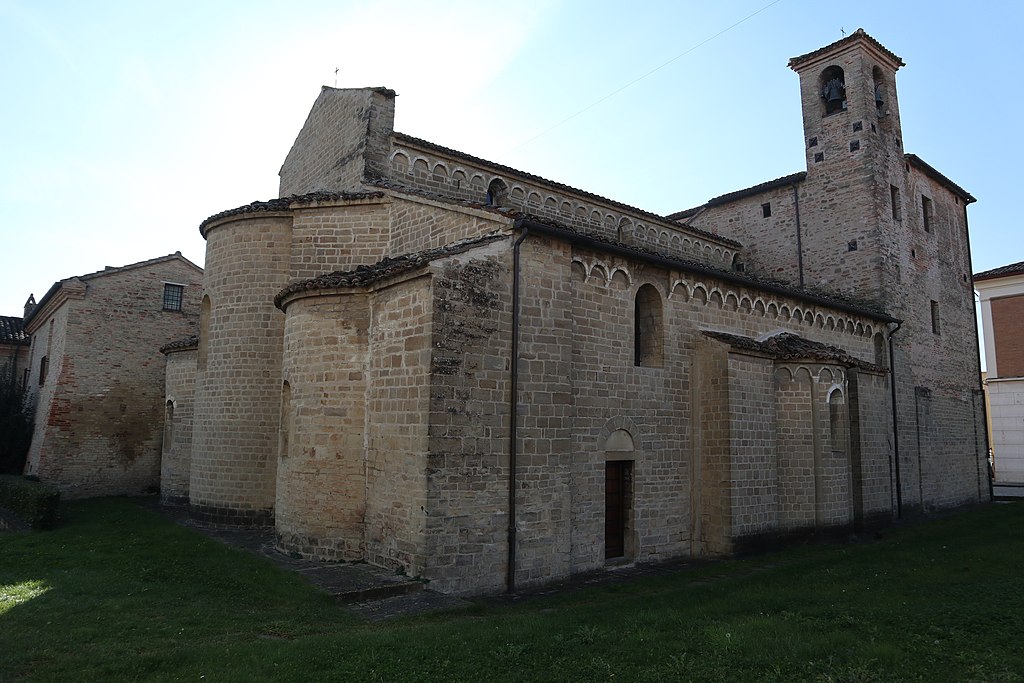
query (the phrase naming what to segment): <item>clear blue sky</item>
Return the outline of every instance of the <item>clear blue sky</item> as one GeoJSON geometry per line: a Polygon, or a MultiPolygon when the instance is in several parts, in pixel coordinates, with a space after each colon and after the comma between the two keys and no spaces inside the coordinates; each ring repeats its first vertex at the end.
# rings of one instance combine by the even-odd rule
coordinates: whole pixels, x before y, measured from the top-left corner
{"type": "Polygon", "coordinates": [[[208,215],[277,194],[277,172],[321,85],[392,87],[398,94],[396,129],[659,213],[689,208],[717,195],[804,169],[797,76],[785,66],[788,58],[819,48],[861,27],[908,63],[897,75],[906,147],[979,198],[970,213],[975,271],[1024,260],[1019,206],[1024,146],[1017,124],[1023,109],[1019,47],[1023,2],[817,2],[794,0],[635,2],[580,0],[512,3],[400,1],[390,2],[79,2],[0,0],[0,314],[17,315],[30,292],[40,297],[57,279],[179,251],[201,266],[205,247],[197,226],[208,215]]]}

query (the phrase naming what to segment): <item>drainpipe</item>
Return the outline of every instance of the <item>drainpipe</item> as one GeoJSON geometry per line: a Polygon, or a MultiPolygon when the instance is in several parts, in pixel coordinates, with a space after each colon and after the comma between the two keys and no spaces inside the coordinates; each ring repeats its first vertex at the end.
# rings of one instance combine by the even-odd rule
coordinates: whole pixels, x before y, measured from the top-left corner
{"type": "Polygon", "coordinates": [[[523,230],[513,245],[512,321],[510,377],[510,399],[509,412],[510,416],[509,437],[509,487],[507,544],[508,548],[507,571],[507,593],[515,593],[516,555],[516,490],[517,456],[518,387],[519,335],[519,294],[520,272],[520,248],[529,233],[529,228],[521,219],[516,221],[514,228],[523,230]]]}
{"type": "Polygon", "coordinates": [[[802,229],[800,217],[800,212],[797,183],[794,182],[792,185],[795,210],[796,232],[798,264],[799,285],[802,289],[804,285],[804,270],[802,254],[802,229]]]}
{"type": "Polygon", "coordinates": [[[889,349],[891,394],[894,454],[895,468],[897,518],[902,518],[902,496],[901,475],[899,453],[899,427],[895,367],[895,361],[893,337],[901,328],[902,321],[897,321],[894,328],[889,331],[888,341],[889,349]]]}

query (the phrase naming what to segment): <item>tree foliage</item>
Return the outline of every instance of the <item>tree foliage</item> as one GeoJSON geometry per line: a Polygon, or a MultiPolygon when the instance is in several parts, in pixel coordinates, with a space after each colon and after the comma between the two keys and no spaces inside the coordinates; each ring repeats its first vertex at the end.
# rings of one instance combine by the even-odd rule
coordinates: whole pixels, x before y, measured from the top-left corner
{"type": "Polygon", "coordinates": [[[12,359],[0,360],[0,474],[21,474],[24,467],[33,430],[30,399],[18,380],[15,364],[12,359]]]}

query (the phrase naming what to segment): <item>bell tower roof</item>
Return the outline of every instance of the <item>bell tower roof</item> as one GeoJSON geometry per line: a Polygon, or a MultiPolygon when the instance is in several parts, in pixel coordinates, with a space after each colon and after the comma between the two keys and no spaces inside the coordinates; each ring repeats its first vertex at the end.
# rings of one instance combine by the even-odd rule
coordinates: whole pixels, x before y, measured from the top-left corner
{"type": "Polygon", "coordinates": [[[789,59],[788,66],[795,71],[800,71],[828,59],[855,46],[859,46],[871,53],[882,63],[890,66],[894,72],[905,65],[902,59],[887,49],[880,43],[865,32],[863,28],[858,28],[854,33],[826,46],[800,56],[789,59]]]}

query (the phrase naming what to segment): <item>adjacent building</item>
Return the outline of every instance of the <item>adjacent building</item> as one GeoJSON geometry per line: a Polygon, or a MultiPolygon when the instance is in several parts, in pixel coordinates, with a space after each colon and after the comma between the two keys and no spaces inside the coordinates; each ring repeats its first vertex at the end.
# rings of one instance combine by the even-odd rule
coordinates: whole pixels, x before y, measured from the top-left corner
{"type": "Polygon", "coordinates": [[[1009,488],[1024,494],[1024,261],[974,274],[974,286],[980,297],[987,374],[986,383],[990,404],[989,420],[991,429],[994,481],[998,492],[1009,493],[1009,488]]]}
{"type": "Polygon", "coordinates": [[[163,257],[57,281],[37,303],[26,310],[23,329],[32,338],[26,389],[32,393],[36,408],[34,432],[25,472],[58,486],[65,497],[144,493],[159,488],[164,408],[164,359],[159,350],[162,345],[197,331],[203,270],[177,253],[163,257]]]}

